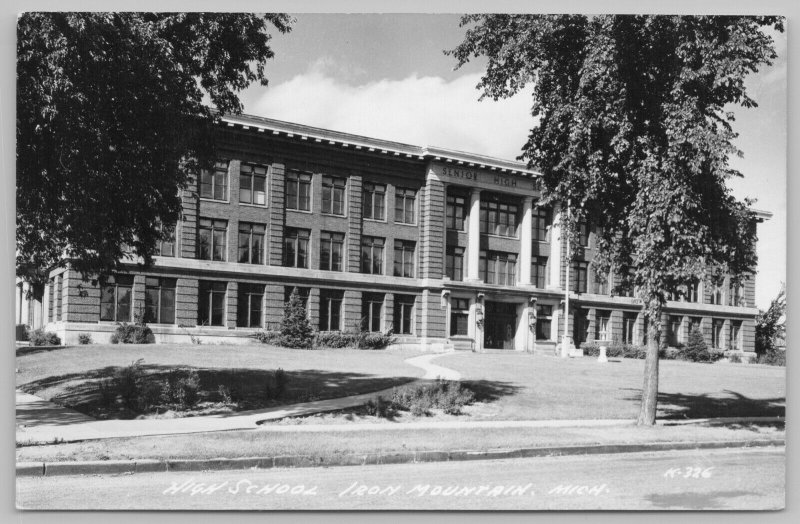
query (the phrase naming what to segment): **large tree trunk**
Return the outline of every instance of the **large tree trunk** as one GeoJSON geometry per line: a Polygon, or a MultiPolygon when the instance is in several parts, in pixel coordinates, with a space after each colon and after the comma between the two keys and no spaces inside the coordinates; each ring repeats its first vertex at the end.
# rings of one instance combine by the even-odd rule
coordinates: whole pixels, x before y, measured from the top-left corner
{"type": "Polygon", "coordinates": [[[659,353],[661,330],[661,308],[657,308],[655,320],[651,320],[649,327],[647,351],[645,360],[644,377],[642,392],[642,397],[639,416],[638,415],[637,425],[654,425],[656,419],[658,388],[659,360],[659,353]]]}

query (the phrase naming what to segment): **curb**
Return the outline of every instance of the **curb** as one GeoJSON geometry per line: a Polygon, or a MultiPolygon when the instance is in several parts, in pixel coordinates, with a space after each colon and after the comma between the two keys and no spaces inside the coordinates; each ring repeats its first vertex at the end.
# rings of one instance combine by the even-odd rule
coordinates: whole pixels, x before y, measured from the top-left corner
{"type": "Polygon", "coordinates": [[[523,458],[666,451],[674,450],[771,447],[785,446],[785,439],[762,439],[747,441],[664,442],[640,444],[614,444],[579,446],[566,446],[484,451],[459,450],[455,451],[419,451],[341,455],[328,458],[309,456],[288,456],[208,459],[116,461],[34,462],[16,463],[16,476],[104,475],[162,472],[212,471],[258,469],[373,465],[523,458]]]}

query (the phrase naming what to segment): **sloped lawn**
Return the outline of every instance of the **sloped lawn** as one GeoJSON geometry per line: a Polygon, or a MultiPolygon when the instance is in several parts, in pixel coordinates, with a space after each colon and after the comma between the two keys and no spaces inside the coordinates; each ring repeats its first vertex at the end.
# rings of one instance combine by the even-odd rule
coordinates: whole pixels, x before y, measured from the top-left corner
{"type": "Polygon", "coordinates": [[[184,416],[247,410],[292,403],[348,396],[380,390],[407,383],[422,375],[423,371],[402,361],[409,355],[394,351],[337,350],[294,350],[264,345],[233,346],[223,345],[86,345],[51,350],[19,349],[17,359],[17,388],[99,418],[133,418],[139,416],[184,416]],[[114,377],[120,370],[137,361],[146,384],[151,384],[153,405],[146,410],[126,404],[115,384],[114,377]],[[160,401],[160,388],[176,376],[185,377],[196,372],[198,398],[189,404],[177,405],[160,401]],[[276,371],[283,370],[283,378],[277,379],[276,371]]]}

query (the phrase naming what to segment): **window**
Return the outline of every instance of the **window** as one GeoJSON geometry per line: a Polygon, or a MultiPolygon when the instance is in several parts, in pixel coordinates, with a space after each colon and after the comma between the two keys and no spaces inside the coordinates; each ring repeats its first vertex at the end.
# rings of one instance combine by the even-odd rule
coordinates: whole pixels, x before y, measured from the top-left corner
{"type": "Polygon", "coordinates": [[[588,263],[576,261],[572,263],[573,280],[574,284],[573,291],[577,293],[587,293],[587,279],[588,263]]]}
{"type": "Polygon", "coordinates": [[[542,207],[535,207],[532,212],[532,237],[533,241],[542,242],[547,242],[547,233],[552,221],[550,210],[542,207]]]}
{"type": "Polygon", "coordinates": [[[464,336],[468,335],[469,301],[468,299],[456,298],[452,298],[450,304],[450,336],[464,336]]]}
{"type": "Polygon", "coordinates": [[[609,295],[609,274],[603,275],[595,270],[594,275],[594,288],[593,290],[594,294],[603,295],[609,295]]]}
{"type": "Polygon", "coordinates": [[[744,291],[745,291],[744,285],[740,284],[735,284],[731,283],[729,290],[729,305],[734,306],[739,306],[743,307],[746,306],[745,295],[744,291]]]}
{"type": "Polygon", "coordinates": [[[584,308],[577,308],[574,314],[573,341],[577,345],[587,341],[589,328],[588,314],[588,310],[584,308]]]}
{"type": "Polygon", "coordinates": [[[416,193],[413,189],[395,188],[395,223],[415,224],[415,203],[416,193]]]}
{"type": "Polygon", "coordinates": [[[239,263],[258,264],[263,264],[264,252],[264,242],[266,229],[264,225],[239,222],[239,254],[238,259],[239,263]]]}
{"type": "Polygon", "coordinates": [[[176,279],[172,278],[145,277],[145,322],[161,324],[175,324],[176,284],[176,279]]]}
{"type": "Polygon", "coordinates": [[[516,204],[501,200],[499,198],[490,196],[487,200],[482,200],[480,206],[480,218],[481,232],[496,235],[508,237],[516,237],[516,231],[518,208],[516,204]]]}
{"type": "Polygon", "coordinates": [[[699,300],[699,282],[694,282],[688,286],[687,294],[685,296],[686,301],[692,303],[697,303],[699,300]]]}
{"type": "Polygon", "coordinates": [[[635,344],[634,338],[635,328],[637,318],[637,314],[633,313],[623,313],[622,326],[623,331],[622,336],[622,342],[625,344],[635,344]]]}
{"type": "Polygon", "coordinates": [[[200,182],[200,197],[215,200],[228,201],[228,166],[227,162],[217,162],[213,170],[202,170],[200,182]]]}
{"type": "Polygon", "coordinates": [[[345,213],[345,193],[346,183],[345,179],[328,176],[323,176],[322,181],[322,213],[343,216],[345,213]]]}
{"type": "Polygon", "coordinates": [[[343,257],[342,257],[344,242],[344,234],[340,233],[327,232],[323,231],[320,235],[320,270],[343,271],[343,257]]]}
{"type": "Polygon", "coordinates": [[[596,341],[610,341],[612,336],[610,320],[610,312],[606,311],[596,311],[595,338],[596,341]]]}
{"type": "Polygon", "coordinates": [[[552,315],[553,307],[552,305],[537,304],[536,340],[549,340],[551,336],[552,315]]]}
{"type": "Polygon", "coordinates": [[[290,171],[286,177],[285,185],[286,202],[285,207],[288,209],[306,211],[310,211],[311,205],[311,187],[312,175],[295,171],[290,171]]]}
{"type": "Polygon", "coordinates": [[[262,316],[264,293],[265,286],[261,284],[245,284],[241,283],[238,285],[237,302],[237,327],[255,328],[259,328],[263,326],[262,316]]]}
{"type": "Polygon", "coordinates": [[[724,344],[723,342],[723,338],[724,320],[720,319],[712,319],[712,342],[711,344],[712,348],[723,349],[724,344]]]}
{"type": "MultiPolygon", "coordinates": [[[[56,276],[56,315],[55,320],[60,321],[63,319],[62,314],[63,292],[63,274],[56,276]]],[[[130,298],[128,301],[128,307],[130,310],[130,298]]]]}
{"type": "Polygon", "coordinates": [[[690,317],[689,322],[689,329],[688,333],[691,333],[695,331],[700,331],[701,329],[701,317],[690,317]]]}
{"type": "Polygon", "coordinates": [[[361,244],[361,272],[368,274],[383,274],[383,263],[384,239],[375,237],[363,236],[361,244]]]}
{"type": "Polygon", "coordinates": [[[170,226],[166,226],[160,223],[159,222],[158,227],[159,232],[165,235],[163,239],[157,241],[155,254],[161,256],[175,257],[175,233],[176,229],[175,225],[170,226]]]}
{"type": "Polygon", "coordinates": [[[400,295],[396,295],[394,305],[394,332],[398,334],[413,334],[413,318],[414,302],[415,298],[412,296],[400,295]]]}
{"type": "Polygon", "coordinates": [[[669,318],[669,338],[668,338],[670,346],[676,346],[682,342],[683,337],[681,331],[682,317],[677,315],[671,315],[669,318]]]}
{"type": "Polygon", "coordinates": [[[201,218],[198,226],[199,241],[198,245],[199,251],[199,259],[206,260],[222,261],[226,260],[226,243],[227,221],[214,219],[201,218]]]}
{"type": "Polygon", "coordinates": [[[414,266],[415,242],[402,240],[395,240],[394,247],[394,276],[414,278],[414,266]]]}
{"type": "MultiPolygon", "coordinates": [[[[110,277],[105,286],[101,289],[100,320],[104,321],[129,322],[132,320],[132,300],[133,276],[117,276],[110,277]]],[[[60,312],[57,310],[60,305],[60,280],[57,280],[56,298],[59,302],[57,304],[56,320],[60,320],[60,312]]]]}
{"type": "Polygon", "coordinates": [[[333,290],[320,290],[319,331],[336,331],[341,330],[341,309],[343,298],[343,291],[333,290]]]}
{"type": "Polygon", "coordinates": [[[268,169],[266,166],[257,165],[242,163],[240,170],[240,182],[239,199],[240,203],[256,205],[266,205],[266,184],[268,169]]]}
{"type": "Polygon", "coordinates": [[[731,349],[736,350],[741,350],[741,339],[740,335],[742,322],[740,321],[731,321],[730,326],[730,339],[731,349]]]}
{"type": "Polygon", "coordinates": [[[543,256],[533,256],[531,259],[531,283],[538,288],[544,288],[546,284],[547,264],[548,258],[543,256]]]}
{"type": "Polygon", "coordinates": [[[368,182],[363,183],[363,219],[385,220],[385,186],[368,182]]]}
{"type": "Polygon", "coordinates": [[[464,231],[464,220],[466,212],[466,198],[462,196],[452,195],[448,195],[446,199],[446,228],[451,230],[464,231]]]}
{"type": "Polygon", "coordinates": [[[480,260],[479,271],[483,279],[487,284],[491,284],[511,286],[515,285],[517,254],[491,251],[480,251],[480,260]]]}
{"type": "Polygon", "coordinates": [[[199,287],[198,310],[198,325],[207,326],[225,326],[225,303],[227,284],[226,282],[212,281],[199,281],[199,287]]]}
{"type": "Polygon", "coordinates": [[[587,247],[589,243],[589,223],[585,220],[581,220],[578,224],[578,239],[579,245],[583,247],[587,247]]]}
{"type": "Polygon", "coordinates": [[[290,228],[286,228],[284,238],[284,267],[308,268],[309,256],[308,247],[309,245],[310,231],[301,229],[290,228]]]}
{"type": "Polygon", "coordinates": [[[724,293],[723,289],[721,285],[714,285],[711,295],[711,304],[718,305],[724,305],[724,293]]]}
{"type": "Polygon", "coordinates": [[[455,281],[463,281],[463,275],[464,248],[453,246],[446,249],[446,276],[455,281]]]}
{"type": "Polygon", "coordinates": [[[384,295],[380,294],[370,294],[364,293],[362,300],[362,329],[371,332],[380,332],[382,324],[382,310],[384,299],[384,295]]]}

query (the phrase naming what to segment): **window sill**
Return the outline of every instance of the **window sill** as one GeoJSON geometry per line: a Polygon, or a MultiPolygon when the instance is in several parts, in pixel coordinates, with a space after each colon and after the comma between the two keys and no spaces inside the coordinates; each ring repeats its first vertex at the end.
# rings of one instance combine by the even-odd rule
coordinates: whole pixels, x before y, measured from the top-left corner
{"type": "Polygon", "coordinates": [[[388,220],[384,219],[379,219],[367,218],[363,218],[362,217],[363,221],[368,222],[381,223],[386,224],[388,220]]]}
{"type": "Polygon", "coordinates": [[[518,235],[514,236],[508,236],[495,234],[485,233],[481,233],[481,235],[488,237],[509,240],[514,240],[519,241],[519,237],[518,235]]]}
{"type": "Polygon", "coordinates": [[[416,227],[418,224],[416,222],[412,223],[399,222],[395,221],[394,224],[397,225],[403,226],[416,227]]]}
{"type": "Polygon", "coordinates": [[[268,208],[268,204],[252,204],[240,202],[239,203],[240,206],[257,208],[264,209],[268,208]]]}
{"type": "Polygon", "coordinates": [[[198,197],[200,201],[228,204],[231,203],[229,199],[224,200],[216,199],[205,197],[198,197]]]}
{"type": "Polygon", "coordinates": [[[311,210],[304,210],[289,208],[288,207],[284,210],[298,213],[309,214],[313,214],[313,211],[311,210]]]}
{"type": "Polygon", "coordinates": [[[346,214],[327,213],[323,212],[322,211],[321,216],[333,217],[338,218],[347,218],[347,214],[345,213],[346,214]]]}

